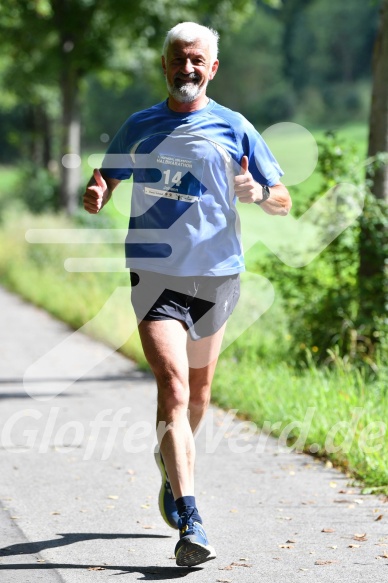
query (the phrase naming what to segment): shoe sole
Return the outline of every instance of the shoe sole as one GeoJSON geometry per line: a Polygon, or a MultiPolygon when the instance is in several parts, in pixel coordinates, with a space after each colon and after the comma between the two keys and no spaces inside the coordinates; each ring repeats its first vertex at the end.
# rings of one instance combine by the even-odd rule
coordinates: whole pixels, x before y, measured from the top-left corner
{"type": "Polygon", "coordinates": [[[155,461],[160,472],[162,477],[162,484],[159,492],[158,503],[160,513],[167,525],[176,530],[178,530],[178,525],[170,522],[164,510],[164,506],[163,501],[164,497],[165,483],[167,479],[167,474],[159,451],[154,453],[155,461]]]}
{"type": "Polygon", "coordinates": [[[206,546],[190,541],[186,541],[178,550],[176,554],[176,564],[179,566],[183,566],[192,567],[216,558],[216,554],[214,549],[210,546],[206,546]]]}

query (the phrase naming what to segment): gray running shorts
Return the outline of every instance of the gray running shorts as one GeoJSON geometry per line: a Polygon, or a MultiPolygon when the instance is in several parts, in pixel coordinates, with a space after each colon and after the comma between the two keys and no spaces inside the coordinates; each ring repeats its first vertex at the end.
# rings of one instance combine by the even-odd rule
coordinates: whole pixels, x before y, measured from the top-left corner
{"type": "Polygon", "coordinates": [[[131,298],[135,313],[139,320],[166,320],[170,319],[182,321],[194,341],[213,334],[219,330],[227,320],[236,306],[240,293],[240,278],[239,274],[224,276],[193,276],[187,277],[169,276],[149,271],[130,269],[131,283],[131,298]]]}

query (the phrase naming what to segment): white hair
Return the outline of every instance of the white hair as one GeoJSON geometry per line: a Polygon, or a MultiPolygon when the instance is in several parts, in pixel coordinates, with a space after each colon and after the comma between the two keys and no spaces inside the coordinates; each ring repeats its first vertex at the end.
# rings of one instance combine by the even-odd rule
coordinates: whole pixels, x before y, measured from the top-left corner
{"type": "Polygon", "coordinates": [[[168,31],[163,46],[163,54],[166,59],[169,45],[175,41],[180,40],[188,43],[192,43],[198,40],[202,40],[207,41],[209,47],[212,63],[217,59],[218,51],[218,45],[219,35],[217,31],[208,27],[200,25],[194,22],[183,22],[178,24],[168,31]]]}

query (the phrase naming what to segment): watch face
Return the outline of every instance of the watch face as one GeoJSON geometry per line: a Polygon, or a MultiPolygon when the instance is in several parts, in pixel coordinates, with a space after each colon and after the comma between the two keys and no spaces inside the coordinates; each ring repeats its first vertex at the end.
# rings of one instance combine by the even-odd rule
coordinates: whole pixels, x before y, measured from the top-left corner
{"type": "Polygon", "coordinates": [[[264,201],[268,199],[270,195],[270,190],[268,186],[267,185],[263,185],[262,190],[262,194],[263,198],[262,200],[264,201]]]}

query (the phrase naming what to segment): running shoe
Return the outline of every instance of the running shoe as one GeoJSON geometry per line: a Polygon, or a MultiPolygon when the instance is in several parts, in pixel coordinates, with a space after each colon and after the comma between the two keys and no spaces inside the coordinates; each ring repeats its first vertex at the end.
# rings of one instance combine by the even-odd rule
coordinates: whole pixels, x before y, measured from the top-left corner
{"type": "Polygon", "coordinates": [[[193,521],[185,512],[181,517],[179,521],[180,539],[175,548],[176,565],[190,567],[195,566],[210,560],[216,558],[216,554],[213,548],[209,545],[206,534],[202,526],[199,522],[193,521]]]}
{"type": "Polygon", "coordinates": [[[176,506],[171,487],[161,453],[160,453],[158,445],[154,451],[155,460],[162,476],[162,483],[159,495],[159,507],[161,515],[167,524],[174,529],[178,529],[179,515],[176,506]]]}

